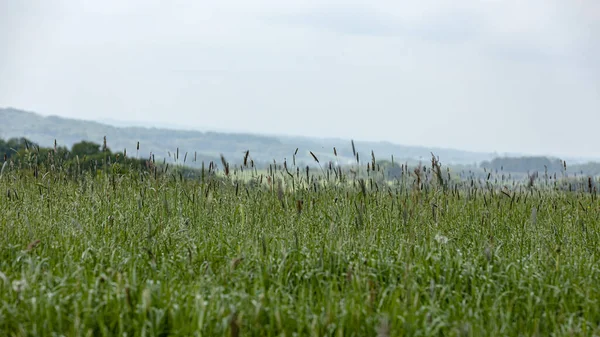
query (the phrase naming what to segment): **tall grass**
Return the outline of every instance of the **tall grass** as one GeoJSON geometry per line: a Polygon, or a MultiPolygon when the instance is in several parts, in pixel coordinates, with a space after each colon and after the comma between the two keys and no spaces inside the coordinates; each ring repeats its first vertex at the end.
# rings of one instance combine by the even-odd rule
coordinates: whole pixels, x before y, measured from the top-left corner
{"type": "Polygon", "coordinates": [[[467,175],[444,175],[440,161],[433,156],[432,167],[402,168],[402,177],[389,181],[380,172],[373,153],[367,169],[359,162],[348,170],[319,164],[321,171],[273,163],[269,171],[248,170],[249,154],[244,153],[244,165],[235,168],[223,158],[221,171],[212,162],[198,177],[186,179],[177,173],[178,167],[135,171],[120,175],[110,170],[84,171],[74,176],[54,165],[35,175],[31,166],[4,164],[0,183],[0,336],[286,336],[305,335],[328,336],[547,336],[600,335],[599,203],[586,179],[569,183],[582,187],[571,192],[558,183],[508,182],[490,173],[486,180],[467,175]]]}

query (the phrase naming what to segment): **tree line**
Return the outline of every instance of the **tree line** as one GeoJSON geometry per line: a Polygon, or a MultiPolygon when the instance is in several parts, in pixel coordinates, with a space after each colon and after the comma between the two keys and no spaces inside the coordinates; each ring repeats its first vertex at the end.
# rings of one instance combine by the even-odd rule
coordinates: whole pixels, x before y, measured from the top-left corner
{"type": "Polygon", "coordinates": [[[133,170],[139,170],[143,168],[152,168],[152,163],[148,160],[127,157],[125,152],[113,152],[107,146],[87,141],[82,141],[73,145],[71,150],[64,146],[42,147],[26,138],[13,138],[6,140],[0,139],[0,152],[3,156],[4,161],[10,161],[16,164],[27,167],[37,169],[41,168],[60,167],[67,170],[95,170],[104,169],[109,167],[116,173],[123,173],[133,170]]]}

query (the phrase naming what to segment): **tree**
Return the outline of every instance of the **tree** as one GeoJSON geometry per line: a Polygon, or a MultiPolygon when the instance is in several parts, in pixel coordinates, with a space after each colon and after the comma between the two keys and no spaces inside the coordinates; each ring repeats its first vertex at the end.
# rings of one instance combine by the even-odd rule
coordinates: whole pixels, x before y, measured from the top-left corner
{"type": "Polygon", "coordinates": [[[562,168],[562,161],[559,159],[543,157],[528,156],[530,157],[506,157],[496,158],[491,161],[483,161],[479,167],[491,170],[496,170],[508,172],[525,173],[537,171],[543,172],[546,170],[550,173],[561,172],[562,168]]]}
{"type": "Polygon", "coordinates": [[[83,141],[73,145],[72,150],[72,155],[81,157],[86,156],[91,156],[101,153],[100,149],[101,145],[99,144],[94,143],[94,142],[83,141]]]}

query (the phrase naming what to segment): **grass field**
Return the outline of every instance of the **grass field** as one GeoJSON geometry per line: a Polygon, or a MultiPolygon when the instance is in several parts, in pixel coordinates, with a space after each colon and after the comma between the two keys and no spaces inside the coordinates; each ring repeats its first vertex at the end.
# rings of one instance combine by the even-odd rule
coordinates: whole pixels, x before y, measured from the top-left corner
{"type": "Polygon", "coordinates": [[[388,184],[377,183],[374,171],[360,181],[347,172],[342,178],[332,171],[328,179],[304,172],[274,170],[267,178],[234,171],[185,180],[174,172],[158,173],[135,172],[119,175],[107,171],[68,173],[54,166],[35,175],[33,170],[5,165],[0,182],[0,336],[587,336],[600,335],[600,299],[599,228],[600,205],[593,190],[586,190],[588,180],[581,181],[578,192],[569,192],[538,181],[534,185],[490,183],[497,178],[456,180],[436,175],[436,169],[421,172],[406,171],[404,178],[388,184]]]}

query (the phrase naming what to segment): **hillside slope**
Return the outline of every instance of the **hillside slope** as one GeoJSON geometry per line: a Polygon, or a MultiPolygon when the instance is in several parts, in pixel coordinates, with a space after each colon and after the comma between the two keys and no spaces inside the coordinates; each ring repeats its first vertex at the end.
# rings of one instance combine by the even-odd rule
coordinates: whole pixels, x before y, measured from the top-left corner
{"type": "MultiPolygon", "coordinates": [[[[180,162],[188,152],[186,164],[190,164],[196,153],[198,163],[202,161],[218,160],[221,153],[231,162],[240,162],[246,150],[250,150],[250,155],[256,163],[281,162],[286,158],[291,164],[295,149],[299,149],[296,158],[297,164],[309,164],[314,161],[310,155],[310,150],[323,162],[336,159],[341,164],[353,162],[353,155],[350,140],[334,139],[320,139],[300,137],[287,137],[234,133],[206,132],[140,127],[118,127],[96,122],[41,115],[12,108],[0,109],[0,138],[25,137],[43,146],[53,146],[55,139],[59,145],[69,146],[82,140],[86,140],[101,143],[106,135],[108,148],[115,150],[127,149],[130,154],[134,153],[138,140],[140,144],[139,155],[143,157],[154,153],[157,158],[172,158],[179,147],[180,162]],[[333,149],[334,145],[337,149],[338,157],[334,158],[333,149]]],[[[396,145],[388,142],[357,142],[355,144],[362,160],[370,160],[372,150],[378,159],[389,159],[392,154],[397,161],[416,161],[422,159],[427,162],[432,151],[445,163],[467,164],[492,159],[492,154],[468,152],[457,150],[396,145]]]]}

